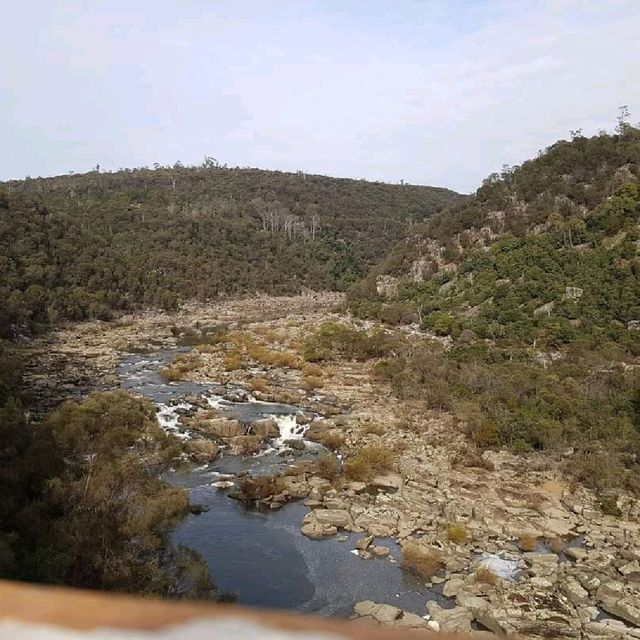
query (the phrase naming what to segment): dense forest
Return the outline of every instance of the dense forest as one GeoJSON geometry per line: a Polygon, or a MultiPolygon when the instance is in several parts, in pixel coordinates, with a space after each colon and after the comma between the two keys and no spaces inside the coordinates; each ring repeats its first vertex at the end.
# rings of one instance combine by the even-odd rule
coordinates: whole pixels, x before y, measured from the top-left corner
{"type": "Polygon", "coordinates": [[[66,319],[107,318],[113,310],[131,309],[141,305],[175,308],[181,301],[258,291],[275,294],[298,292],[306,287],[314,290],[343,289],[361,277],[405,234],[412,224],[426,219],[459,195],[445,189],[406,185],[397,185],[250,169],[227,169],[208,159],[201,167],[164,167],[31,179],[0,184],[0,299],[0,337],[27,332],[66,319]]]}
{"type": "Polygon", "coordinates": [[[357,316],[397,324],[416,322],[446,345],[425,341],[420,348],[411,347],[377,366],[377,375],[389,380],[398,396],[423,399],[435,407],[454,411],[465,424],[472,442],[479,447],[509,447],[516,451],[571,451],[566,468],[579,479],[604,490],[622,486],[640,492],[640,131],[621,120],[614,135],[602,133],[589,139],[576,131],[571,140],[557,142],[534,159],[489,177],[472,197],[455,205],[413,230],[410,238],[398,244],[370,274],[348,292],[350,310],[357,316]]]}

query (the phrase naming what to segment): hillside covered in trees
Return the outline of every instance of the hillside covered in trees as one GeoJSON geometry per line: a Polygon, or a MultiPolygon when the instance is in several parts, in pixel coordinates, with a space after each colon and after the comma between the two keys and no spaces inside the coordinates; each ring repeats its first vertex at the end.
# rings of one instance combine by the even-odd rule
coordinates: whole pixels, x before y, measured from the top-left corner
{"type": "Polygon", "coordinates": [[[298,292],[303,288],[341,290],[361,277],[417,222],[427,219],[444,205],[461,197],[450,190],[419,186],[397,185],[250,169],[226,169],[209,160],[200,167],[162,167],[11,181],[0,185],[0,297],[5,301],[0,312],[0,336],[27,331],[64,319],[107,318],[112,310],[131,309],[144,304],[170,309],[187,299],[209,299],[222,294],[238,294],[257,291],[273,294],[298,292]]]}
{"type": "Polygon", "coordinates": [[[416,323],[448,345],[443,349],[426,340],[421,349],[411,349],[379,365],[377,374],[390,380],[399,396],[425,399],[433,406],[454,411],[467,425],[471,439],[481,447],[510,447],[517,450],[573,451],[566,465],[580,479],[601,488],[624,485],[637,491],[640,463],[640,131],[621,120],[614,135],[601,134],[587,139],[577,132],[570,141],[560,141],[523,165],[489,176],[474,196],[449,208],[413,231],[408,239],[398,244],[370,274],[349,291],[349,305],[355,316],[379,319],[391,324],[416,323]]]}

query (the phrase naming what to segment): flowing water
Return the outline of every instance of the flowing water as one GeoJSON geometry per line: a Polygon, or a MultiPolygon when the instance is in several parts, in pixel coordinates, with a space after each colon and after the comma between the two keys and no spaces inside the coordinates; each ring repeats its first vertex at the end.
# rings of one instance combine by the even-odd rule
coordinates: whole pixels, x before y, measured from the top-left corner
{"type": "Polygon", "coordinates": [[[188,488],[191,502],[210,509],[199,515],[190,515],[173,531],[172,542],[195,550],[203,557],[219,590],[235,594],[238,602],[251,605],[293,609],[327,615],[349,615],[357,601],[367,599],[392,604],[420,615],[426,614],[426,600],[435,600],[445,607],[448,601],[436,591],[427,589],[419,579],[400,568],[401,549],[391,540],[377,540],[390,548],[390,557],[364,560],[354,552],[354,543],[363,534],[346,534],[324,540],[311,540],[300,534],[300,524],[308,510],[301,502],[288,504],[276,511],[265,512],[246,508],[213,484],[231,474],[247,471],[254,475],[275,473],[284,469],[295,460],[319,455],[323,448],[305,440],[305,452],[288,451],[284,444],[287,440],[304,438],[305,427],[296,422],[297,407],[280,404],[257,402],[242,390],[185,381],[167,383],[158,371],[181,350],[171,349],[152,354],[138,354],[127,357],[118,369],[122,387],[151,398],[158,407],[158,419],[163,428],[185,440],[192,436],[180,423],[180,416],[195,409],[185,398],[196,396],[204,398],[208,404],[245,423],[268,416],[276,420],[281,434],[266,452],[250,457],[223,454],[210,464],[186,470],[171,471],[162,476],[170,483],[188,488]],[[242,402],[225,400],[223,396],[247,398],[242,402]]]}

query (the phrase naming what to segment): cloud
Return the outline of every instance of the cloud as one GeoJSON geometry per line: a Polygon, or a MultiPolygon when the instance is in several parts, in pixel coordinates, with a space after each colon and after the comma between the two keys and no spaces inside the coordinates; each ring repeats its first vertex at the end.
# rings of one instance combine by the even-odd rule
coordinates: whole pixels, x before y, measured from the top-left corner
{"type": "Polygon", "coordinates": [[[634,0],[587,1],[489,0],[366,2],[360,0],[320,2],[271,1],[154,3],[149,0],[87,3],[53,0],[45,4],[25,2],[8,9],[13,27],[0,44],[0,134],[5,152],[0,159],[0,178],[86,170],[97,163],[112,168],[175,162],[198,163],[206,153],[232,165],[238,164],[388,180],[444,185],[464,191],[476,188],[484,176],[502,166],[521,162],[576,127],[590,133],[613,125],[618,105],[627,104],[637,115],[640,111],[640,85],[634,81],[640,59],[640,5],[634,0]]]}

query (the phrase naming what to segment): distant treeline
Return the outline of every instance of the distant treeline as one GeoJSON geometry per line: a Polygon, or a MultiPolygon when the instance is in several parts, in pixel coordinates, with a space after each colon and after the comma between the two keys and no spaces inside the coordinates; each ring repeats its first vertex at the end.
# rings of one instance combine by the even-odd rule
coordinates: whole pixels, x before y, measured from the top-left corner
{"type": "Polygon", "coordinates": [[[446,189],[380,183],[250,169],[227,169],[209,161],[201,167],[162,167],[11,181],[0,185],[0,337],[27,331],[64,319],[107,318],[111,311],[145,305],[173,308],[186,299],[209,299],[220,295],[259,291],[274,294],[298,292],[304,288],[341,290],[362,277],[415,222],[423,221],[460,196],[446,189]]]}

